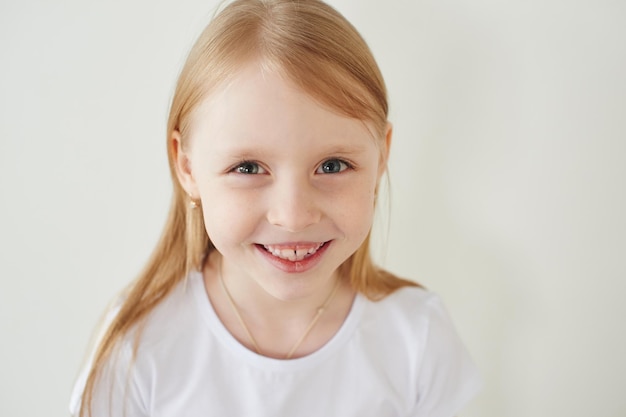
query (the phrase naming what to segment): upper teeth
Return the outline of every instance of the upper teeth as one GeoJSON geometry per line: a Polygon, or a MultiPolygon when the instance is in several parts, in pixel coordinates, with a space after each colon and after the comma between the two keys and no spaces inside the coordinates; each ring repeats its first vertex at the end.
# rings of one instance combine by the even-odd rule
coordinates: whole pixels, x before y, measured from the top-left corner
{"type": "Polygon", "coordinates": [[[266,250],[271,253],[275,256],[283,259],[287,259],[290,261],[300,261],[306,257],[311,255],[317,251],[324,243],[320,243],[314,246],[298,247],[299,246],[284,248],[286,247],[278,247],[270,245],[263,245],[266,250]]]}

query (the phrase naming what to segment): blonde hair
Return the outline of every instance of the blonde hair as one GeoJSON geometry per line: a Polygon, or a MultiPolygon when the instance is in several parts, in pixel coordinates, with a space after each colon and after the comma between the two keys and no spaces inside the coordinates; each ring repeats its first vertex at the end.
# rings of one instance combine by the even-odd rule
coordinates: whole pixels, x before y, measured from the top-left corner
{"type": "MultiPolygon", "coordinates": [[[[123,304],[98,346],[85,388],[79,415],[90,414],[93,392],[99,375],[123,336],[144,319],[192,269],[200,269],[207,256],[214,248],[206,233],[201,211],[189,208],[189,199],[177,179],[173,157],[173,136],[179,131],[183,148],[189,135],[191,115],[200,103],[219,85],[229,80],[243,63],[259,60],[290,79],[318,101],[341,114],[367,122],[373,129],[376,140],[384,141],[387,126],[388,106],[386,88],[380,71],[366,43],[352,25],[332,7],[318,0],[235,0],[217,14],[195,43],[180,74],[171,106],[167,127],[167,147],[174,192],[169,214],[162,236],[144,270],[126,291],[123,304]]],[[[340,275],[349,281],[354,289],[371,299],[379,299],[402,287],[417,284],[397,277],[375,266],[370,256],[368,236],[359,249],[340,266],[340,275]]]]}

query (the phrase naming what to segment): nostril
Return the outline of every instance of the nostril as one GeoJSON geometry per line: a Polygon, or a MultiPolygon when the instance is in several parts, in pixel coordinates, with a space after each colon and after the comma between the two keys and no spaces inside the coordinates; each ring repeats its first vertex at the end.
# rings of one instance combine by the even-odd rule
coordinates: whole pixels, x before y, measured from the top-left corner
{"type": "Polygon", "coordinates": [[[320,221],[321,217],[321,211],[319,205],[319,199],[315,191],[306,180],[298,177],[287,177],[283,176],[275,182],[271,195],[268,195],[268,209],[266,216],[269,223],[290,232],[295,232],[300,231],[320,221]]]}

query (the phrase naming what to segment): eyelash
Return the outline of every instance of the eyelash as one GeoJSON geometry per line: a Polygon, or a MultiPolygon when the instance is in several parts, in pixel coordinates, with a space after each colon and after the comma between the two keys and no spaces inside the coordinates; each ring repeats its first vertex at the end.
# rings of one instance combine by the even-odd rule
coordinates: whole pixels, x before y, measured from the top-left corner
{"type": "MultiPolygon", "coordinates": [[[[340,173],[348,169],[354,169],[354,167],[351,163],[339,158],[330,158],[323,161],[318,167],[315,172],[321,174],[333,174],[340,173]],[[324,171],[324,166],[330,162],[335,163],[339,165],[339,171],[324,171]]],[[[256,161],[243,160],[236,165],[228,172],[245,175],[257,175],[266,173],[264,168],[256,161]]]]}

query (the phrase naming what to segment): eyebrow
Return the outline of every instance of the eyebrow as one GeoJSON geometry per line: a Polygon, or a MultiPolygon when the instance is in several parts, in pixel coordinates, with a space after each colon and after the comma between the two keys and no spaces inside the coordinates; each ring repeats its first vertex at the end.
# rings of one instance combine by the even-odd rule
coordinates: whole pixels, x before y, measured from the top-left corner
{"type": "Polygon", "coordinates": [[[222,149],[218,150],[217,155],[231,159],[235,161],[249,160],[264,159],[272,156],[273,153],[271,149],[265,149],[246,146],[246,147],[235,148],[231,149],[222,149]]]}
{"type": "MultiPolygon", "coordinates": [[[[231,158],[240,160],[264,158],[273,156],[275,152],[272,148],[265,149],[265,146],[247,146],[243,146],[230,149],[222,149],[218,151],[220,154],[225,155],[231,158]]],[[[321,149],[319,153],[330,155],[353,155],[362,153],[366,151],[366,146],[358,144],[347,146],[340,144],[332,145],[325,149],[321,149]]]]}
{"type": "Polygon", "coordinates": [[[349,146],[341,145],[337,145],[325,150],[325,153],[332,154],[356,154],[364,152],[366,149],[366,147],[360,144],[356,145],[349,146]]]}

